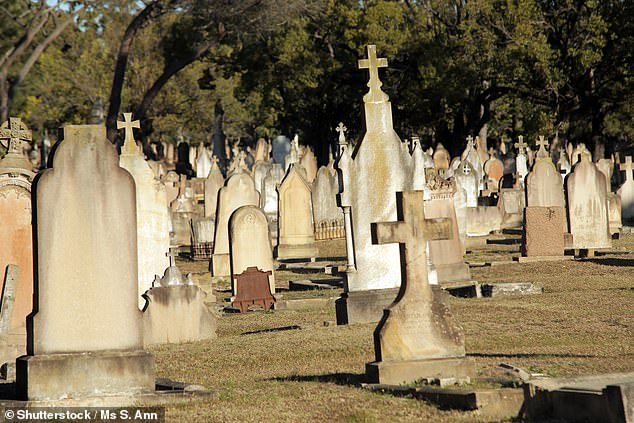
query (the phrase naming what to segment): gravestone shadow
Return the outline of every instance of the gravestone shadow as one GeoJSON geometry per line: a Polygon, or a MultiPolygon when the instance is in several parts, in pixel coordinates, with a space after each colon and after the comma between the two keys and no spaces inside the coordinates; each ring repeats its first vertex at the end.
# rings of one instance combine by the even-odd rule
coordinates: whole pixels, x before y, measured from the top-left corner
{"type": "Polygon", "coordinates": [[[634,259],[629,259],[609,257],[610,258],[591,258],[582,260],[585,262],[589,262],[597,264],[606,266],[623,267],[630,267],[634,266],[634,259]]]}
{"type": "Polygon", "coordinates": [[[366,382],[366,373],[359,374],[351,373],[347,373],[336,373],[316,375],[292,375],[281,377],[277,377],[266,379],[264,381],[289,382],[309,382],[332,383],[338,385],[360,387],[362,383],[366,382]]]}

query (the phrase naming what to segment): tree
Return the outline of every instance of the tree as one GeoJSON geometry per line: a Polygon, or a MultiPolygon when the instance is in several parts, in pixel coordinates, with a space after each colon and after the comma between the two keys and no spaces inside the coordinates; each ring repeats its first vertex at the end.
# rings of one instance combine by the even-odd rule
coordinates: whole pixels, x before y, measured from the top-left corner
{"type": "Polygon", "coordinates": [[[63,1],[51,3],[44,0],[21,1],[15,0],[0,8],[0,14],[3,18],[0,24],[3,33],[1,38],[10,40],[2,45],[2,55],[0,59],[0,121],[6,121],[11,111],[12,102],[16,94],[16,90],[25,79],[41,55],[63,32],[67,27],[74,23],[77,16],[84,8],[78,1],[63,1]]]}

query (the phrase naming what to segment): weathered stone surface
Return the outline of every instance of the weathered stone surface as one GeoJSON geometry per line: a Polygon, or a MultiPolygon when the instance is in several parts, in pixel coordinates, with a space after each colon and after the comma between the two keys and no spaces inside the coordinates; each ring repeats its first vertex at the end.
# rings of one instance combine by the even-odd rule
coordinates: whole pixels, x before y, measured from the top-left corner
{"type": "Polygon", "coordinates": [[[270,272],[269,279],[269,286],[271,293],[275,294],[275,282],[273,256],[267,219],[262,210],[255,205],[239,207],[232,215],[230,219],[230,239],[232,284],[233,296],[237,295],[239,288],[234,277],[251,267],[255,267],[266,272],[270,272]]]}
{"type": "Polygon", "coordinates": [[[244,172],[237,172],[228,179],[225,186],[220,189],[218,196],[218,205],[216,218],[214,248],[211,266],[211,271],[213,276],[227,276],[231,275],[231,271],[229,251],[229,220],[234,211],[242,206],[249,205],[258,206],[260,201],[259,194],[255,189],[253,180],[249,174],[244,172]]]}
{"type": "Polygon", "coordinates": [[[564,215],[565,211],[563,207],[528,207],[524,210],[525,214],[525,219],[523,255],[528,256],[563,256],[564,252],[564,236],[563,227],[565,220],[564,215]]]}
{"type": "Polygon", "coordinates": [[[264,199],[263,192],[263,183],[264,179],[269,171],[272,167],[273,163],[266,161],[256,161],[253,167],[253,174],[255,187],[257,191],[261,194],[261,199],[264,199]]]}
{"type": "Polygon", "coordinates": [[[634,218],[634,182],[632,162],[632,156],[626,156],[624,163],[620,164],[620,168],[625,174],[625,180],[622,185],[618,188],[617,193],[621,197],[622,217],[623,219],[630,220],[634,218]]]}
{"type": "Polygon", "coordinates": [[[582,155],[582,159],[574,168],[573,172],[568,176],[567,183],[569,218],[570,231],[573,237],[573,248],[580,249],[609,248],[611,244],[608,225],[609,219],[606,186],[604,176],[590,160],[589,155],[582,155]]]}
{"type": "Polygon", "coordinates": [[[457,184],[458,188],[463,190],[466,194],[466,207],[472,208],[478,206],[479,187],[478,176],[471,163],[466,160],[462,160],[454,173],[454,177],[457,184]]]}
{"type": "Polygon", "coordinates": [[[216,318],[208,309],[205,303],[206,293],[196,285],[178,285],[166,287],[154,287],[147,291],[144,296],[147,302],[143,317],[144,323],[144,335],[145,345],[157,344],[190,342],[208,339],[215,339],[217,325],[216,318]]]}
{"type": "Polygon", "coordinates": [[[246,312],[254,306],[260,307],[265,311],[271,310],[275,303],[275,299],[272,295],[269,288],[269,279],[270,271],[266,272],[260,270],[255,267],[250,267],[242,273],[235,275],[237,282],[240,288],[232,303],[233,307],[238,309],[242,312],[246,312]]]}
{"type": "Polygon", "coordinates": [[[138,261],[138,305],[141,309],[145,302],[142,297],[143,293],[151,288],[155,275],[160,274],[169,264],[166,254],[169,249],[170,240],[169,235],[169,217],[166,205],[166,193],[165,186],[155,178],[151,169],[145,160],[141,150],[136,144],[134,138],[126,138],[119,159],[119,165],[130,173],[134,179],[136,190],[136,221],[138,261]]]}
{"type": "Polygon", "coordinates": [[[378,372],[377,383],[407,383],[423,377],[459,377],[472,375],[474,371],[473,364],[465,361],[464,337],[461,329],[453,320],[447,304],[439,287],[429,285],[427,278],[426,240],[446,239],[452,237],[451,220],[446,218],[425,219],[422,191],[403,192],[398,198],[402,221],[373,224],[373,240],[377,243],[405,243],[401,258],[405,268],[398,297],[392,305],[386,310],[383,318],[375,330],[375,349],[376,361],[368,365],[368,369],[376,368],[384,370],[378,372]],[[457,359],[460,364],[454,363],[439,368],[429,361],[435,359],[457,359]],[[403,368],[410,368],[409,373],[403,368]],[[394,374],[390,375],[390,368],[394,374]]]}
{"type": "Polygon", "coordinates": [[[337,201],[336,197],[339,189],[337,176],[332,174],[327,167],[322,166],[318,171],[315,180],[313,184],[311,193],[314,219],[315,237],[319,239],[328,239],[339,238],[346,235],[343,230],[336,234],[321,234],[320,229],[324,226],[337,226],[343,228],[344,224],[344,218],[342,209],[337,206],[337,201]]]}
{"type": "Polygon", "coordinates": [[[498,231],[501,230],[502,216],[498,207],[488,206],[480,206],[476,207],[470,207],[466,208],[466,232],[469,237],[487,235],[494,231],[498,231]]]}
{"type": "Polygon", "coordinates": [[[438,143],[434,152],[433,157],[435,167],[439,172],[443,171],[443,172],[447,170],[451,161],[451,157],[449,153],[441,143],[438,143]]]}
{"type": "Polygon", "coordinates": [[[501,227],[503,229],[521,227],[523,220],[523,212],[525,205],[525,196],[524,189],[521,187],[509,188],[504,188],[500,190],[498,205],[502,218],[501,227]]]}
{"type": "Polygon", "coordinates": [[[301,157],[300,163],[306,171],[306,181],[311,185],[315,179],[317,175],[318,170],[317,159],[312,149],[308,148],[305,154],[301,157]]]}
{"type": "Polygon", "coordinates": [[[205,217],[215,218],[218,198],[218,193],[224,185],[225,181],[218,164],[218,160],[214,157],[212,160],[211,168],[205,181],[204,190],[205,188],[204,197],[205,217]]]}
{"type": "Polygon", "coordinates": [[[136,219],[134,182],[130,174],[119,167],[116,149],[107,139],[105,127],[86,125],[64,127],[64,139],[55,152],[54,167],[43,172],[35,187],[37,202],[38,282],[37,312],[33,317],[32,330],[29,334],[28,355],[17,361],[17,389],[25,399],[42,399],[104,394],[113,392],[134,392],[154,389],[153,358],[143,351],[142,314],[138,307],[136,219]]]}
{"type": "Polygon", "coordinates": [[[316,257],[317,251],[314,242],[314,233],[311,192],[310,186],[298,169],[298,165],[293,164],[278,188],[279,204],[279,227],[277,253],[278,258],[316,257]]]}
{"type": "Polygon", "coordinates": [[[608,207],[609,229],[610,234],[614,235],[620,233],[622,226],[622,204],[620,196],[617,194],[609,192],[607,197],[608,201],[608,207]]]}

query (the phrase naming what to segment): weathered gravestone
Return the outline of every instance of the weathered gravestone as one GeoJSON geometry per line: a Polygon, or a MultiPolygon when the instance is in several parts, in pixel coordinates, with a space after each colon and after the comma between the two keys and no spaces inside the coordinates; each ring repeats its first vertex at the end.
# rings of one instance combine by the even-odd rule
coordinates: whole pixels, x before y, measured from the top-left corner
{"type": "Polygon", "coordinates": [[[504,166],[503,162],[496,157],[496,151],[493,147],[489,151],[489,159],[485,162],[484,166],[484,170],[489,182],[488,187],[490,191],[494,192],[498,190],[500,180],[501,180],[504,175],[504,166]]]}
{"type": "Polygon", "coordinates": [[[476,198],[479,194],[479,192],[482,188],[483,178],[484,173],[483,166],[481,159],[475,147],[474,140],[472,136],[467,136],[467,143],[466,147],[461,156],[462,162],[469,162],[472,168],[472,172],[475,176],[477,185],[476,198]]]}
{"type": "Polygon", "coordinates": [[[209,153],[202,142],[199,147],[198,156],[196,160],[196,178],[207,178],[211,169],[212,165],[212,160],[209,153]]]}
{"type": "Polygon", "coordinates": [[[261,199],[263,199],[263,183],[264,179],[269,171],[273,166],[272,162],[266,161],[256,161],[253,168],[253,174],[255,186],[256,190],[261,194],[261,199]]]}
{"type": "Polygon", "coordinates": [[[319,240],[324,239],[333,239],[345,237],[344,218],[341,208],[337,207],[336,197],[339,187],[336,175],[332,175],[327,167],[322,166],[317,173],[311,192],[314,218],[314,225],[315,239],[319,240]]]}
{"type": "Polygon", "coordinates": [[[5,310],[4,303],[1,310],[7,321],[5,337],[0,344],[0,364],[13,360],[18,356],[26,353],[26,316],[33,310],[33,258],[31,196],[31,184],[35,175],[31,170],[31,165],[23,153],[22,145],[32,140],[31,132],[19,118],[11,118],[0,127],[0,140],[7,149],[7,153],[0,162],[0,280],[6,281],[0,290],[7,297],[9,288],[6,283],[14,281],[15,285],[12,311],[5,310]],[[20,271],[15,280],[10,278],[5,272],[9,264],[18,266],[20,271]]]}
{"type": "Polygon", "coordinates": [[[525,190],[522,181],[522,176],[516,173],[515,184],[512,188],[501,188],[499,193],[498,208],[502,219],[500,227],[503,229],[514,228],[522,226],[523,220],[523,214],[525,206],[525,190]]]}
{"type": "Polygon", "coordinates": [[[261,270],[269,273],[269,286],[271,294],[275,294],[275,284],[274,267],[271,240],[266,217],[260,208],[254,205],[248,205],[238,208],[230,217],[230,245],[232,286],[233,296],[237,295],[240,289],[236,280],[236,275],[240,274],[250,267],[254,266],[261,270]]]}
{"type": "Polygon", "coordinates": [[[605,177],[591,161],[591,155],[584,151],[581,155],[581,159],[575,166],[573,171],[567,178],[567,195],[570,231],[573,237],[573,249],[594,249],[611,247],[611,239],[608,226],[608,209],[605,177]]]}
{"type": "Polygon", "coordinates": [[[300,163],[306,171],[306,175],[307,175],[306,179],[309,184],[312,184],[317,174],[318,169],[317,162],[317,158],[311,148],[307,148],[306,152],[301,159],[300,163]]]}
{"type": "Polygon", "coordinates": [[[342,191],[340,195],[340,204],[344,209],[344,217],[348,213],[350,224],[346,229],[349,263],[344,284],[344,294],[336,301],[337,319],[339,324],[378,321],[382,311],[397,295],[400,282],[401,268],[394,263],[399,263],[399,248],[395,245],[373,245],[370,230],[371,222],[396,220],[395,192],[411,189],[413,162],[406,145],[401,141],[393,129],[391,104],[387,95],[382,91],[378,71],[379,67],[387,67],[387,60],[376,56],[376,46],[368,46],[368,59],[360,60],[358,67],[369,70],[368,93],[363,97],[366,123],[366,132],[363,139],[353,152],[345,147],[336,166],[341,171],[342,191]],[[355,261],[351,267],[351,257],[355,261]]]}
{"type": "Polygon", "coordinates": [[[450,222],[450,228],[451,236],[447,239],[429,240],[429,253],[440,284],[448,284],[471,281],[471,277],[469,267],[464,261],[463,255],[464,247],[460,237],[457,217],[454,205],[454,195],[458,189],[454,180],[446,180],[439,176],[433,176],[427,183],[430,194],[430,199],[425,201],[425,215],[429,218],[448,218],[450,222]]]}
{"type": "Polygon", "coordinates": [[[564,233],[567,229],[567,223],[565,215],[565,200],[562,181],[561,177],[545,148],[548,144],[547,140],[540,136],[538,142],[539,148],[532,170],[525,179],[527,205],[524,211],[524,228],[522,254],[528,257],[561,257],[564,253],[564,233]]]}
{"type": "Polygon", "coordinates": [[[54,167],[43,172],[35,186],[37,226],[38,286],[35,310],[28,336],[28,355],[19,358],[16,363],[16,391],[19,398],[27,400],[45,400],[148,392],[154,390],[153,357],[143,350],[142,314],[138,307],[136,220],[134,181],[128,172],[118,166],[117,150],[106,138],[106,127],[94,125],[64,127],[64,139],[55,152],[54,167]]]}
{"type": "Polygon", "coordinates": [[[250,267],[243,272],[235,276],[236,280],[236,284],[240,286],[240,289],[233,301],[232,306],[240,310],[240,312],[246,312],[254,306],[259,307],[266,311],[272,309],[275,303],[275,299],[271,293],[269,287],[269,277],[271,271],[266,272],[260,270],[255,267],[250,267]]]}
{"type": "Polygon", "coordinates": [[[315,245],[311,193],[311,188],[300,169],[301,165],[294,163],[290,168],[278,188],[278,196],[279,200],[278,213],[279,231],[278,236],[277,257],[282,259],[293,258],[312,258],[317,256],[317,250],[315,245]]]}
{"type": "Polygon", "coordinates": [[[622,185],[618,188],[617,193],[620,196],[622,204],[622,218],[625,219],[630,220],[634,218],[634,181],[632,161],[632,156],[626,156],[624,163],[620,164],[620,170],[624,172],[625,176],[625,180],[622,185]]]}
{"type": "Polygon", "coordinates": [[[435,166],[441,177],[445,171],[449,168],[450,160],[451,162],[451,157],[449,153],[441,143],[438,143],[435,150],[433,154],[433,158],[435,166]]]}
{"type": "Polygon", "coordinates": [[[144,322],[144,337],[145,345],[157,344],[190,342],[208,339],[216,339],[217,320],[205,304],[206,293],[192,282],[190,278],[185,278],[174,262],[170,259],[170,266],[166,269],[162,278],[156,277],[152,288],[145,293],[144,297],[147,301],[144,310],[143,318],[144,322]]]}
{"type": "Polygon", "coordinates": [[[179,191],[179,183],[180,179],[178,174],[170,169],[166,174],[162,180],[166,188],[166,206],[169,207],[172,203],[178,197],[179,191]]]}
{"type": "Polygon", "coordinates": [[[426,219],[422,191],[399,193],[397,201],[399,218],[397,222],[376,223],[372,225],[374,243],[398,243],[403,246],[401,256],[404,272],[398,297],[392,305],[385,310],[383,318],[374,332],[375,361],[366,365],[366,373],[371,382],[386,384],[397,384],[410,383],[420,379],[441,379],[454,378],[458,381],[468,381],[475,373],[473,360],[465,357],[464,336],[461,327],[453,321],[451,313],[439,287],[432,287],[427,280],[426,242],[432,240],[449,239],[452,235],[451,220],[446,218],[426,219]]]}
{"type": "Polygon", "coordinates": [[[613,173],[614,165],[613,159],[608,159],[602,158],[595,163],[597,167],[605,177],[607,197],[608,201],[609,230],[611,235],[618,235],[622,227],[622,218],[621,214],[622,206],[622,201],[619,195],[611,192],[611,182],[613,173]]]}
{"type": "Polygon", "coordinates": [[[291,141],[287,137],[283,135],[279,135],[273,139],[272,144],[272,156],[274,164],[279,164],[283,166],[285,161],[286,156],[288,155],[291,149],[291,141]]]}
{"type": "Polygon", "coordinates": [[[478,206],[478,198],[479,194],[478,181],[478,176],[470,162],[466,160],[462,160],[454,174],[454,177],[457,184],[458,188],[464,190],[466,194],[466,206],[472,208],[478,206]]]}
{"type": "Polygon", "coordinates": [[[212,157],[212,165],[205,183],[205,198],[204,202],[205,210],[205,217],[215,218],[218,198],[218,193],[223,186],[225,181],[219,166],[217,157],[212,157]]]}
{"type": "Polygon", "coordinates": [[[119,160],[119,165],[130,173],[134,179],[136,190],[136,207],[138,266],[138,304],[141,309],[145,303],[142,296],[152,285],[155,275],[162,273],[169,263],[166,257],[170,245],[169,230],[169,217],[166,205],[166,193],[165,186],[159,181],[155,179],[152,171],[145,160],[140,148],[135,144],[132,128],[140,128],[139,121],[131,121],[132,113],[124,113],[125,122],[117,122],[117,129],[125,128],[125,137],[119,160]]]}
{"type": "Polygon", "coordinates": [[[225,186],[220,189],[218,196],[218,202],[214,238],[213,255],[210,264],[210,270],[213,276],[230,276],[231,272],[229,242],[229,220],[234,211],[242,206],[249,205],[259,206],[259,193],[255,190],[253,180],[249,174],[244,172],[237,172],[228,179],[225,186]]]}
{"type": "Polygon", "coordinates": [[[519,135],[518,138],[518,142],[513,145],[518,149],[518,153],[515,160],[516,172],[519,176],[520,180],[523,186],[524,179],[528,173],[528,165],[527,161],[526,150],[528,146],[524,141],[523,136],[519,135]]]}
{"type": "Polygon", "coordinates": [[[196,205],[192,197],[191,190],[187,186],[187,180],[185,175],[180,175],[179,195],[171,204],[171,218],[172,230],[170,244],[174,246],[187,246],[191,244],[191,221],[195,214],[196,209],[196,205]]]}
{"type": "Polygon", "coordinates": [[[254,158],[254,163],[261,162],[269,162],[270,160],[271,145],[263,138],[259,138],[256,143],[254,158]]]}

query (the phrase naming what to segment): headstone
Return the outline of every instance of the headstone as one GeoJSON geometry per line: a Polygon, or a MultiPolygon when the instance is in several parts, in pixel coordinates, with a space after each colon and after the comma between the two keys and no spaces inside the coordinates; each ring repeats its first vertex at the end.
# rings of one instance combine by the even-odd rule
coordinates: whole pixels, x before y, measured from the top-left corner
{"type": "Polygon", "coordinates": [[[273,139],[272,144],[272,152],[273,162],[276,164],[284,165],[285,159],[289,153],[291,149],[291,141],[287,137],[283,135],[279,135],[273,139]]]}
{"type": "Polygon", "coordinates": [[[260,162],[270,162],[270,156],[269,158],[271,146],[267,141],[262,138],[259,138],[256,144],[255,150],[254,161],[255,163],[260,162]]]}
{"type": "Polygon", "coordinates": [[[196,162],[196,178],[207,178],[211,169],[213,163],[209,153],[202,143],[201,144],[202,148],[199,148],[198,155],[196,162]]]}
{"type": "Polygon", "coordinates": [[[554,207],[532,206],[525,209],[525,224],[522,251],[523,255],[529,257],[543,257],[564,256],[564,239],[565,211],[563,207],[554,207]]]}
{"type": "Polygon", "coordinates": [[[610,248],[611,242],[608,226],[608,208],[606,186],[604,176],[590,160],[590,154],[582,153],[581,159],[567,179],[568,207],[570,231],[573,237],[573,249],[587,249],[610,248]]]}
{"type": "Polygon", "coordinates": [[[269,222],[278,222],[278,195],[277,188],[286,174],[281,164],[274,163],[267,173],[266,177],[263,180],[262,186],[263,191],[262,196],[262,208],[266,215],[269,222]]]}
{"type": "Polygon", "coordinates": [[[625,156],[625,162],[619,165],[619,169],[624,172],[625,176],[623,184],[618,188],[617,193],[621,199],[622,218],[625,219],[630,220],[634,218],[634,181],[632,161],[632,156],[625,156]]]}
{"type": "Polygon", "coordinates": [[[306,171],[307,178],[306,179],[309,184],[312,184],[316,177],[318,169],[317,163],[317,159],[315,155],[311,149],[307,149],[307,151],[301,159],[300,163],[306,171]]]}
{"type": "Polygon", "coordinates": [[[166,146],[165,161],[169,168],[170,167],[175,164],[175,151],[174,144],[170,142],[169,144],[168,142],[166,146]]]}
{"type": "Polygon", "coordinates": [[[215,218],[198,216],[193,216],[191,219],[191,226],[192,258],[195,260],[207,260],[211,259],[213,251],[213,243],[215,232],[215,218]]]}
{"type": "Polygon", "coordinates": [[[384,312],[384,316],[374,332],[375,361],[366,365],[366,373],[371,382],[385,384],[396,384],[411,383],[420,379],[439,379],[454,378],[458,381],[467,381],[475,374],[474,361],[465,357],[464,337],[462,328],[454,322],[448,304],[440,297],[444,294],[438,287],[432,288],[427,279],[426,241],[446,239],[452,237],[451,220],[447,218],[425,219],[422,191],[402,192],[398,199],[402,217],[396,222],[376,223],[372,225],[374,243],[398,243],[405,246],[401,252],[405,270],[402,278],[400,292],[395,302],[384,312]]]}
{"type": "Polygon", "coordinates": [[[464,190],[467,196],[467,207],[478,207],[478,202],[479,191],[478,184],[478,178],[477,174],[474,170],[472,164],[466,160],[462,160],[460,163],[458,168],[454,175],[454,177],[459,188],[464,190]]]}
{"type": "Polygon", "coordinates": [[[219,167],[217,158],[212,158],[212,165],[205,183],[205,198],[204,202],[205,210],[205,217],[215,218],[217,205],[218,193],[224,184],[224,178],[219,167]]]}
{"type": "Polygon", "coordinates": [[[269,285],[271,294],[275,294],[275,282],[273,256],[267,218],[258,206],[249,205],[238,208],[232,215],[230,219],[230,241],[232,288],[234,297],[238,294],[240,288],[236,281],[235,277],[253,266],[261,270],[269,273],[269,285]]]}
{"type": "Polygon", "coordinates": [[[345,238],[344,220],[344,216],[341,208],[337,206],[336,197],[339,190],[338,180],[336,176],[331,174],[327,167],[322,166],[317,173],[317,176],[313,184],[311,193],[313,209],[315,232],[315,240],[345,238]]]}
{"type": "Polygon", "coordinates": [[[273,166],[272,162],[257,161],[254,165],[253,172],[254,182],[256,190],[261,194],[261,199],[263,199],[263,181],[269,171],[273,166]]]}
{"type": "Polygon", "coordinates": [[[287,172],[292,164],[300,163],[300,152],[299,139],[297,133],[292,140],[290,150],[284,160],[284,168],[287,172]]]}
{"type": "Polygon", "coordinates": [[[484,169],[488,179],[492,181],[492,185],[494,186],[496,191],[499,184],[499,182],[502,178],[504,174],[504,163],[495,156],[496,152],[495,148],[489,150],[490,155],[488,160],[484,165],[484,169]]]}
{"type": "Polygon", "coordinates": [[[518,153],[515,160],[516,169],[516,173],[519,174],[520,179],[523,185],[525,176],[528,174],[528,165],[526,153],[526,149],[528,146],[524,141],[521,135],[518,138],[518,142],[513,145],[518,149],[518,153]]]}
{"type": "Polygon", "coordinates": [[[153,287],[143,295],[147,302],[143,313],[145,345],[191,342],[216,338],[217,321],[215,317],[210,311],[205,303],[206,293],[192,282],[190,274],[186,279],[177,267],[173,264],[166,269],[162,278],[157,276],[153,287]]]}
{"type": "Polygon", "coordinates": [[[448,218],[451,224],[450,229],[451,235],[450,239],[434,240],[429,240],[429,251],[438,282],[442,285],[470,281],[471,277],[469,267],[464,261],[463,255],[464,247],[460,237],[456,211],[454,205],[454,195],[458,189],[454,180],[446,180],[439,176],[433,176],[428,182],[428,188],[430,192],[430,199],[426,201],[424,210],[426,218],[448,218]]]}
{"type": "Polygon", "coordinates": [[[169,207],[172,203],[178,197],[180,184],[179,185],[180,177],[176,172],[169,170],[165,176],[162,180],[166,188],[166,206],[169,207]]]}
{"type": "Polygon", "coordinates": [[[436,144],[436,151],[434,151],[434,164],[440,175],[449,168],[449,162],[451,162],[451,157],[449,153],[441,143],[436,144]]]}
{"type": "Polygon", "coordinates": [[[346,222],[346,236],[348,264],[344,294],[336,301],[337,323],[357,323],[378,321],[383,309],[396,297],[400,283],[401,268],[394,263],[400,263],[398,245],[373,245],[370,229],[371,222],[394,220],[397,216],[395,192],[411,190],[413,165],[413,159],[393,129],[391,104],[387,95],[381,89],[378,68],[387,66],[387,60],[376,56],[376,46],[368,46],[368,59],[359,60],[359,66],[363,69],[368,69],[370,76],[368,84],[369,90],[364,97],[365,123],[366,133],[353,152],[351,148],[345,147],[336,165],[340,172],[342,189],[338,203],[344,208],[344,218],[346,222]]]}
{"type": "Polygon", "coordinates": [[[0,162],[0,280],[5,280],[5,285],[0,288],[0,292],[7,294],[8,287],[6,283],[13,280],[5,271],[8,265],[15,265],[20,269],[19,276],[16,275],[12,313],[8,315],[8,325],[5,338],[0,344],[0,364],[10,361],[26,353],[26,317],[33,309],[33,294],[34,290],[33,261],[31,185],[35,175],[31,170],[31,165],[24,155],[22,145],[31,142],[31,132],[19,118],[11,118],[0,127],[0,140],[7,149],[7,153],[0,162]]]}
{"type": "Polygon", "coordinates": [[[35,189],[37,209],[38,286],[35,313],[32,317],[32,328],[29,332],[28,355],[19,358],[16,363],[16,391],[19,398],[25,400],[47,400],[120,394],[148,393],[154,390],[153,357],[143,350],[142,314],[138,307],[136,220],[134,182],[129,173],[119,167],[116,149],[108,140],[104,126],[85,125],[64,127],[64,139],[55,152],[54,167],[42,172],[35,189]]]}
{"type": "Polygon", "coordinates": [[[484,173],[483,166],[482,162],[478,153],[476,150],[473,137],[469,136],[467,139],[467,145],[464,151],[461,156],[462,161],[466,161],[470,163],[472,168],[472,172],[475,176],[477,183],[476,188],[477,186],[476,198],[479,194],[479,192],[483,187],[483,177],[484,173]]]}
{"type": "Polygon", "coordinates": [[[536,160],[532,170],[525,179],[527,203],[527,207],[565,207],[565,202],[562,181],[560,175],[545,148],[547,141],[540,136],[540,149],[537,154],[536,160]]]}
{"type": "Polygon", "coordinates": [[[184,175],[190,177],[194,175],[192,164],[190,162],[190,145],[186,142],[180,142],[177,147],[177,161],[175,165],[175,171],[180,175],[184,175]]]}
{"type": "Polygon", "coordinates": [[[125,128],[125,137],[119,160],[119,165],[130,173],[135,182],[136,192],[136,220],[138,268],[138,305],[141,309],[145,303],[142,296],[152,285],[155,275],[160,274],[169,264],[165,255],[168,251],[170,243],[169,232],[169,217],[166,205],[166,193],[165,186],[159,181],[154,178],[154,174],[145,160],[140,148],[136,144],[133,136],[132,127],[139,128],[139,121],[131,121],[132,113],[124,113],[125,122],[117,122],[117,129],[125,128]]]}
{"type": "Polygon", "coordinates": [[[315,245],[311,193],[311,188],[302,173],[298,170],[301,165],[293,163],[278,188],[278,196],[279,200],[278,211],[279,232],[278,236],[277,257],[282,259],[293,258],[312,258],[317,256],[317,250],[315,245]]]}
{"type": "Polygon", "coordinates": [[[218,202],[216,218],[213,256],[210,265],[210,270],[214,277],[221,276],[230,276],[231,272],[229,242],[229,220],[231,216],[238,208],[248,205],[259,206],[259,193],[255,190],[253,180],[249,174],[244,172],[238,172],[230,177],[226,182],[226,185],[220,189],[218,196],[218,202]]]}
{"type": "Polygon", "coordinates": [[[243,312],[247,312],[252,306],[260,307],[265,311],[271,310],[275,303],[275,299],[271,293],[269,287],[269,281],[268,277],[271,272],[262,271],[254,267],[250,267],[236,277],[236,283],[241,287],[240,290],[232,302],[232,306],[243,312]]]}

